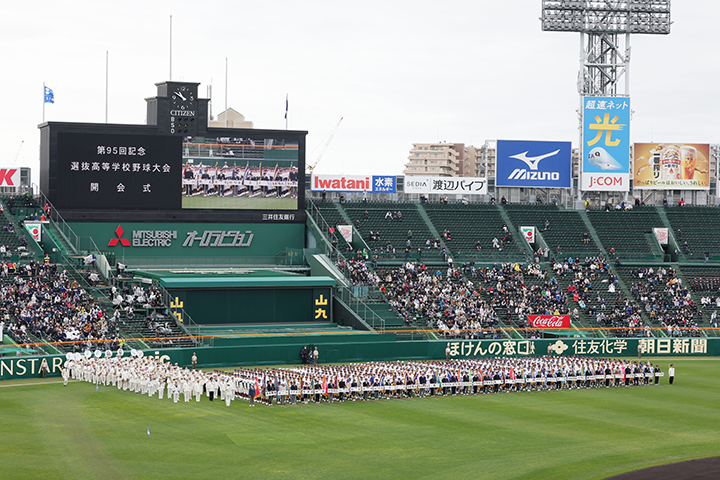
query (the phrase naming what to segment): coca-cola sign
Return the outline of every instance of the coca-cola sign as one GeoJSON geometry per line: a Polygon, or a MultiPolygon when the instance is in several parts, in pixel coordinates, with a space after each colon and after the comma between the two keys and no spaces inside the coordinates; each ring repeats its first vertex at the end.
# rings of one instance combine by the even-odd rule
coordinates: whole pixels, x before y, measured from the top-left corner
{"type": "Polygon", "coordinates": [[[570,328],[570,315],[528,315],[529,325],[533,328],[543,329],[570,328]]]}

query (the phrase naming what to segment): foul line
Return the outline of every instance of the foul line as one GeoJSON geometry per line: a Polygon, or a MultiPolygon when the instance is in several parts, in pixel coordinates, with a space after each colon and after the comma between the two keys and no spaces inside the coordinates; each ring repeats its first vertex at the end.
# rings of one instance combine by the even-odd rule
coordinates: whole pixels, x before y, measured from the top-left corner
{"type": "MultiPolygon", "coordinates": [[[[30,383],[16,384],[4,385],[0,385],[0,388],[8,387],[25,386],[43,385],[52,384],[56,384],[63,383],[63,381],[54,381],[50,382],[42,382],[30,383]]],[[[73,382],[73,379],[69,381],[73,382]]]]}

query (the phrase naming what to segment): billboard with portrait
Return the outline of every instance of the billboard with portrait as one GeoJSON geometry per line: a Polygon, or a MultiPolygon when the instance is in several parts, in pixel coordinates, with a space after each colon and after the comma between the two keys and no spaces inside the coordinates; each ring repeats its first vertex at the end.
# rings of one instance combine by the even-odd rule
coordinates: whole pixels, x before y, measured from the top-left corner
{"type": "Polygon", "coordinates": [[[710,186],[709,149],[709,144],[669,143],[635,143],[633,151],[634,163],[634,189],[669,189],[692,190],[709,190],[710,186]]]}

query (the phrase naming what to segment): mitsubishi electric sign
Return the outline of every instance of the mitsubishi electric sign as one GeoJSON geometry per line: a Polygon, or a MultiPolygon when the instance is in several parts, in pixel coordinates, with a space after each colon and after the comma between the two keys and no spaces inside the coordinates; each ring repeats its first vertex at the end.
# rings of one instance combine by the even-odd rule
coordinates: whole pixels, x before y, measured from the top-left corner
{"type": "Polygon", "coordinates": [[[514,187],[571,188],[572,182],[571,175],[572,171],[571,150],[571,143],[567,142],[498,140],[496,154],[496,186],[503,187],[514,187]]]}

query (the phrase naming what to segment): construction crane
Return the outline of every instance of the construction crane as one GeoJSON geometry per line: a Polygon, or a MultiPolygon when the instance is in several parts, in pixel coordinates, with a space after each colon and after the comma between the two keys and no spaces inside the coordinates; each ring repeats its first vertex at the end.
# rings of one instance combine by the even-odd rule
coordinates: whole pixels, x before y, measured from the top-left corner
{"type": "Polygon", "coordinates": [[[324,154],[341,124],[343,120],[342,116],[329,135],[327,140],[316,160],[313,165],[307,168],[308,173],[312,174],[314,170],[322,158],[324,154]]]}
{"type": "Polygon", "coordinates": [[[22,140],[18,150],[14,159],[13,163],[14,165],[17,161],[19,157],[22,150],[22,148],[24,144],[24,140],[22,140]]]}

